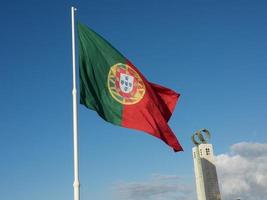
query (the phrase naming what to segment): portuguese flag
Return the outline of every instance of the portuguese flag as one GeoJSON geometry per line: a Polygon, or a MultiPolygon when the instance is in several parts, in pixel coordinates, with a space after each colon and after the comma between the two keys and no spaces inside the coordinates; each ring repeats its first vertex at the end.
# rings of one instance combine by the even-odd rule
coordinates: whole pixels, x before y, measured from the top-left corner
{"type": "Polygon", "coordinates": [[[92,30],[78,22],[79,53],[80,103],[90,109],[94,110],[105,120],[113,124],[146,132],[162,140],[176,151],[182,151],[182,148],[174,134],[167,123],[172,114],[179,96],[179,94],[169,89],[153,83],[148,82],[146,79],[135,66],[108,42],[103,38],[92,30]]]}

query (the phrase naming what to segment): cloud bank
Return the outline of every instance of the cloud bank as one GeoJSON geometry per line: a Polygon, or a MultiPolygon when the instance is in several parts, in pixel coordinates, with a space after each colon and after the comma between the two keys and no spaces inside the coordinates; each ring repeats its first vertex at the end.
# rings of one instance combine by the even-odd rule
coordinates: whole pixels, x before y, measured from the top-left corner
{"type": "Polygon", "coordinates": [[[185,184],[181,177],[170,175],[153,175],[151,180],[144,182],[134,182],[120,183],[115,185],[116,197],[115,199],[126,200],[167,200],[165,199],[172,200],[176,200],[180,199],[187,200],[192,200],[194,195],[194,190],[191,185],[185,184]]]}
{"type": "Polygon", "coordinates": [[[232,145],[230,148],[230,152],[216,156],[216,163],[217,171],[219,179],[221,192],[223,200],[234,200],[238,198],[248,200],[260,200],[267,199],[267,144],[260,143],[244,142],[243,142],[232,145]]]}
{"type": "MultiPolygon", "coordinates": [[[[231,146],[229,152],[215,156],[216,165],[219,181],[222,200],[234,200],[238,199],[245,200],[267,200],[267,143],[240,142],[231,146]]],[[[190,181],[175,175],[161,175],[153,175],[151,179],[143,182],[122,182],[114,185],[113,190],[114,191],[116,200],[182,200],[196,200],[196,193],[194,175],[190,181]]]]}

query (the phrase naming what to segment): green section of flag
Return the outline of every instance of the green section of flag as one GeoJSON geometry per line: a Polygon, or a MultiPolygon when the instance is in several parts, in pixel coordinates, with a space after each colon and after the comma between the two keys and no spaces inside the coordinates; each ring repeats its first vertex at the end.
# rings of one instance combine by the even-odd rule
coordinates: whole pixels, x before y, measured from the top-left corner
{"type": "Polygon", "coordinates": [[[94,110],[105,120],[114,124],[121,125],[122,117],[122,112],[123,106],[112,98],[109,91],[107,82],[108,80],[108,75],[110,68],[117,63],[125,63],[126,59],[114,48],[104,39],[99,35],[84,25],[78,22],[79,55],[80,96],[80,103],[84,105],[88,108],[94,110]]]}

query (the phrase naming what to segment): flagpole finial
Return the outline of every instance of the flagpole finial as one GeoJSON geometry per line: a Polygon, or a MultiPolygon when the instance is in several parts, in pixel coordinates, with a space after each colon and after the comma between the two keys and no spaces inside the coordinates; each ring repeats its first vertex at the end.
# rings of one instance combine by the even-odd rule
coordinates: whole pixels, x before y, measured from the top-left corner
{"type": "Polygon", "coordinates": [[[73,6],[71,8],[75,11],[77,11],[77,8],[73,6]]]}

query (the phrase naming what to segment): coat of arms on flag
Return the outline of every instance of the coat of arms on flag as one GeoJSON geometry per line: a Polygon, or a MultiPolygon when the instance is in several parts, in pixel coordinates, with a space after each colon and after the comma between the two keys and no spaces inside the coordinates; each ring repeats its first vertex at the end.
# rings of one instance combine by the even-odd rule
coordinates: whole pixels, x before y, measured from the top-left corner
{"type": "Polygon", "coordinates": [[[134,77],[128,74],[120,73],[120,79],[119,84],[120,82],[120,88],[123,93],[127,93],[127,94],[131,92],[133,90],[134,86],[133,84],[135,80],[134,77]]]}
{"type": "Polygon", "coordinates": [[[118,63],[113,66],[110,69],[108,77],[108,86],[111,96],[117,101],[122,104],[124,104],[128,105],[138,103],[143,97],[145,93],[145,85],[139,74],[131,67],[129,65],[121,63],[118,63]]]}

